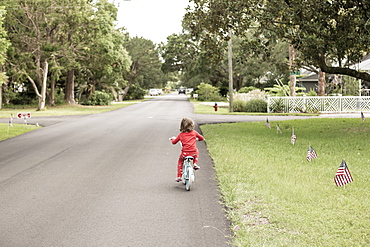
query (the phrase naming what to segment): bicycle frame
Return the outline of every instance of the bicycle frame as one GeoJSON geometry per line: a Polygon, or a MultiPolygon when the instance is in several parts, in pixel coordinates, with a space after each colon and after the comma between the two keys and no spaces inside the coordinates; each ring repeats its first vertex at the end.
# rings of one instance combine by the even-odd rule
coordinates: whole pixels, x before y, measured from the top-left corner
{"type": "Polygon", "coordinates": [[[189,191],[192,183],[195,179],[195,176],[193,167],[193,163],[194,157],[190,156],[186,156],[184,159],[182,171],[182,181],[185,185],[187,190],[189,191]]]}

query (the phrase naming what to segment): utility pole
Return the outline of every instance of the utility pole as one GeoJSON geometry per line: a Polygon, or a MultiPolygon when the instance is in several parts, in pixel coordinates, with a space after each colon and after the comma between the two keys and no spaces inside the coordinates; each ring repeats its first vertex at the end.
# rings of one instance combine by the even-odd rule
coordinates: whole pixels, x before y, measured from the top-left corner
{"type": "Polygon", "coordinates": [[[229,81],[229,112],[233,112],[233,78],[232,61],[232,35],[230,31],[229,35],[229,39],[230,38],[228,42],[228,63],[229,81]]]}
{"type": "Polygon", "coordinates": [[[296,96],[295,90],[296,82],[296,74],[294,62],[295,58],[295,52],[294,45],[292,44],[290,44],[289,49],[289,56],[290,74],[290,96],[296,96]]]}

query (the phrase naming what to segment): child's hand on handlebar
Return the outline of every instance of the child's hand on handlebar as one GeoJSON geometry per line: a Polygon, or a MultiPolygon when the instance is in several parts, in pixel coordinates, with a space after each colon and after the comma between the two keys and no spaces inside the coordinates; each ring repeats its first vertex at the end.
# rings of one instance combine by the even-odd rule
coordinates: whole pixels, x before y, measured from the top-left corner
{"type": "Polygon", "coordinates": [[[177,138],[174,136],[170,137],[169,140],[172,140],[177,138]]]}

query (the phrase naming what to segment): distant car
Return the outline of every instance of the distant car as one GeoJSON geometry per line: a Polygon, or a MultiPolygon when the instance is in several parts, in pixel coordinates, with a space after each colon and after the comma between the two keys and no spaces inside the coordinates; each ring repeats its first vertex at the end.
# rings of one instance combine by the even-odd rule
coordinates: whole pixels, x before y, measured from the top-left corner
{"type": "Polygon", "coordinates": [[[156,96],[160,94],[160,93],[158,89],[150,89],[149,91],[149,95],[152,96],[156,96]]]}
{"type": "Polygon", "coordinates": [[[182,94],[180,93],[186,94],[186,89],[185,88],[181,88],[178,90],[178,94],[182,94]]]}

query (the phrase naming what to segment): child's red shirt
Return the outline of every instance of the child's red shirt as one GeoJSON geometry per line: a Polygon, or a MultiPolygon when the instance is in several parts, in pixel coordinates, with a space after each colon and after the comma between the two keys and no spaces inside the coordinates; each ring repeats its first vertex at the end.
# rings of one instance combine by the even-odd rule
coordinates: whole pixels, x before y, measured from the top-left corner
{"type": "Polygon", "coordinates": [[[204,139],[204,137],[194,130],[193,130],[189,132],[183,132],[179,134],[176,138],[172,140],[172,144],[176,144],[179,141],[181,141],[182,145],[182,152],[197,152],[196,143],[197,137],[199,141],[205,140],[204,139]]]}

